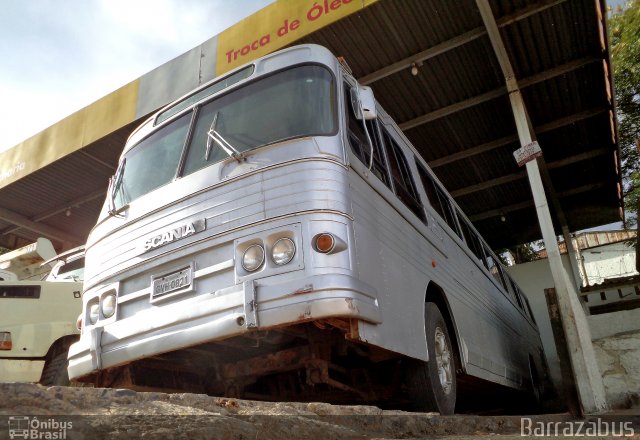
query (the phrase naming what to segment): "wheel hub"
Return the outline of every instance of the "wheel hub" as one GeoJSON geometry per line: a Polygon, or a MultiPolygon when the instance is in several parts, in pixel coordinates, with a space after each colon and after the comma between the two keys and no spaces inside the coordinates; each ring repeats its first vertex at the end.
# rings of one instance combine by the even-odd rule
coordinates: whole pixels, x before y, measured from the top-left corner
{"type": "Polygon", "coordinates": [[[453,375],[451,353],[446,337],[443,331],[440,327],[436,327],[435,332],[435,355],[439,378],[441,386],[445,394],[450,394],[452,387],[452,379],[453,375]]]}

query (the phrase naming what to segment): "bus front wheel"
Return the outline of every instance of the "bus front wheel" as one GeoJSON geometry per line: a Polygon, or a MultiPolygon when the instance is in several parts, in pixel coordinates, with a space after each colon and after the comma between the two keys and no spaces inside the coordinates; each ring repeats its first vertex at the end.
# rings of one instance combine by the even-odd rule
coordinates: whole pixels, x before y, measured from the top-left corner
{"type": "Polygon", "coordinates": [[[435,303],[427,302],[425,306],[425,321],[426,339],[429,361],[425,362],[416,360],[410,362],[408,372],[408,391],[416,410],[428,412],[438,412],[443,415],[454,414],[456,399],[456,372],[455,355],[446,323],[441,312],[435,303]]]}

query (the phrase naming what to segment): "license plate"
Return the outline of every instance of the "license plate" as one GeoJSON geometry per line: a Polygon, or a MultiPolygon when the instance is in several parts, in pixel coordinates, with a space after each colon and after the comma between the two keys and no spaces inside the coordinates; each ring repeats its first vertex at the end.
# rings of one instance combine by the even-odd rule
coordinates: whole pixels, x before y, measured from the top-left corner
{"type": "Polygon", "coordinates": [[[151,287],[152,299],[155,299],[166,296],[173,293],[187,291],[190,289],[192,281],[192,267],[188,267],[162,276],[153,278],[151,287]]]}

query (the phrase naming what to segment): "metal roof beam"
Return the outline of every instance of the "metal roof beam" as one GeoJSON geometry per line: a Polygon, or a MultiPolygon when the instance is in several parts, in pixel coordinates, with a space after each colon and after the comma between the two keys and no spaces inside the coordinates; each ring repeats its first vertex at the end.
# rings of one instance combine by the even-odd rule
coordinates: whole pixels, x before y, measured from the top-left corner
{"type": "MultiPolygon", "coordinates": [[[[534,207],[535,205],[532,199],[522,202],[487,211],[469,216],[469,219],[473,222],[475,222],[501,216],[507,213],[517,211],[522,209],[534,207]]],[[[560,192],[557,193],[559,197],[566,197],[587,192],[606,186],[606,183],[601,182],[599,183],[585,185],[560,192]]]]}
{"type": "Polygon", "coordinates": [[[518,137],[515,135],[508,136],[472,147],[456,153],[428,162],[429,167],[432,169],[467,158],[513,143],[518,141],[518,137]]]}
{"type": "Polygon", "coordinates": [[[14,212],[5,208],[0,208],[0,218],[15,225],[32,231],[52,239],[66,243],[82,243],[84,240],[78,238],[73,235],[60,230],[54,227],[40,223],[35,222],[20,214],[14,212]]]}
{"type": "MultiPolygon", "coordinates": [[[[437,45],[373,72],[358,79],[360,84],[367,85],[405,69],[410,68],[413,63],[420,63],[486,35],[487,32],[485,26],[480,26],[437,45]]],[[[562,3],[568,0],[545,0],[524,8],[512,14],[503,17],[497,21],[499,27],[504,27],[509,25],[562,3]]]]}
{"type": "Polygon", "coordinates": [[[456,190],[450,191],[450,195],[455,198],[464,196],[470,194],[488,189],[505,184],[527,177],[525,170],[520,172],[514,173],[485,181],[480,183],[461,188],[456,190]]]}
{"type": "MultiPolygon", "coordinates": [[[[450,191],[450,195],[455,198],[491,188],[525,178],[527,175],[525,171],[519,171],[521,172],[514,173],[485,181],[480,183],[461,188],[456,190],[450,191]]],[[[547,166],[550,169],[554,169],[588,159],[609,153],[611,149],[605,148],[601,148],[576,155],[563,159],[548,163],[547,166]]]]}
{"type": "Polygon", "coordinates": [[[473,222],[484,220],[495,217],[499,217],[510,212],[517,211],[522,209],[534,207],[534,203],[531,199],[526,201],[506,206],[499,208],[490,210],[469,216],[469,219],[473,222]]]}
{"type": "Polygon", "coordinates": [[[79,153],[100,165],[106,170],[108,170],[111,174],[115,172],[115,167],[108,163],[81,149],[82,150],[78,150],[79,153]]]}
{"type": "Polygon", "coordinates": [[[421,125],[425,124],[452,114],[494,99],[498,98],[507,94],[507,91],[505,87],[500,87],[498,88],[482,94],[444,107],[399,124],[398,125],[401,130],[406,131],[421,125]]]}
{"type": "MultiPolygon", "coordinates": [[[[83,204],[104,196],[105,194],[105,190],[99,190],[84,196],[75,199],[60,205],[64,207],[59,208],[41,214],[30,220],[36,222],[40,222],[46,219],[61,213],[72,207],[78,207],[83,204]]],[[[21,226],[13,226],[0,231],[0,235],[5,235],[16,231],[22,228],[21,226]]]]}
{"type": "MultiPolygon", "coordinates": [[[[439,109],[399,124],[400,128],[405,131],[441,118],[460,111],[497,98],[507,94],[507,88],[503,86],[495,89],[465,100],[443,107],[439,109]]],[[[520,88],[524,88],[570,72],[584,66],[602,59],[594,56],[588,56],[564,64],[531,76],[519,81],[520,88]]]]}
{"type": "MultiPolygon", "coordinates": [[[[518,135],[513,135],[501,138],[473,147],[464,150],[432,161],[427,162],[430,168],[434,169],[441,166],[487,152],[518,141],[518,135]]],[[[570,115],[566,117],[555,120],[539,126],[535,130],[538,134],[546,132],[587,119],[602,113],[608,112],[608,109],[602,108],[592,109],[570,115]]]]}
{"type": "Polygon", "coordinates": [[[365,76],[358,78],[359,83],[365,85],[369,85],[374,82],[389,76],[400,71],[410,68],[413,63],[420,63],[453,49],[463,45],[480,37],[486,34],[486,30],[482,27],[477,27],[463,34],[457,36],[451,39],[392,64],[384,67],[365,76]]]}

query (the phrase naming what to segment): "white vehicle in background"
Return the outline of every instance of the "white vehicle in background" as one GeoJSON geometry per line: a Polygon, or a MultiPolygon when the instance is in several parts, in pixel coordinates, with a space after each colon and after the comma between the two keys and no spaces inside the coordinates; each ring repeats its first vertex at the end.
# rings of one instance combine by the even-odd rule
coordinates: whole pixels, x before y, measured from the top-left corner
{"type": "Polygon", "coordinates": [[[0,256],[0,382],[38,382],[44,385],[67,385],[69,381],[67,371],[67,354],[69,346],[78,339],[79,332],[76,321],[82,307],[81,297],[84,266],[84,247],[76,248],[57,256],[50,242],[41,238],[35,243],[0,256]]]}

